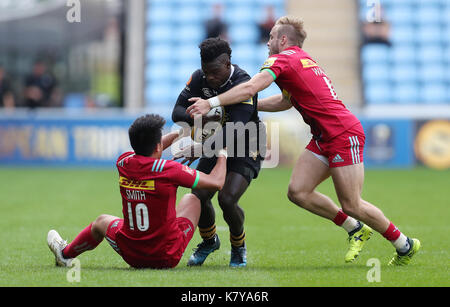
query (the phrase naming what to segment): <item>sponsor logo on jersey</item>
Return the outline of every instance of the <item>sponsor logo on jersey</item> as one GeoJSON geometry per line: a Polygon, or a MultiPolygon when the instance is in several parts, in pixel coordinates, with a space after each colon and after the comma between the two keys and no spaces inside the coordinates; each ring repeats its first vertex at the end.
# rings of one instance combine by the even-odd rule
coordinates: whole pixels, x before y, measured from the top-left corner
{"type": "Polygon", "coordinates": [[[301,62],[303,66],[303,68],[307,68],[319,66],[312,60],[310,59],[301,59],[301,62]]]}
{"type": "Polygon", "coordinates": [[[145,190],[155,190],[155,184],[154,180],[136,180],[125,178],[127,177],[120,176],[119,179],[119,184],[121,187],[134,189],[145,190]]]}
{"type": "Polygon", "coordinates": [[[285,98],[285,99],[290,101],[292,95],[286,90],[284,88],[282,91],[283,98],[285,98]]]}
{"type": "Polygon", "coordinates": [[[260,68],[262,69],[271,67],[275,62],[277,59],[277,57],[269,57],[264,63],[262,67],[260,68]]]}
{"type": "Polygon", "coordinates": [[[188,167],[189,166],[183,165],[182,170],[190,174],[190,175],[194,176],[195,172],[195,170],[188,167]]]}
{"type": "Polygon", "coordinates": [[[296,53],[296,51],[292,50],[287,50],[282,52],[279,54],[288,55],[292,55],[296,53]]]}
{"type": "Polygon", "coordinates": [[[208,88],[202,88],[202,91],[205,97],[210,98],[214,96],[213,92],[210,92],[212,91],[208,88]]]}

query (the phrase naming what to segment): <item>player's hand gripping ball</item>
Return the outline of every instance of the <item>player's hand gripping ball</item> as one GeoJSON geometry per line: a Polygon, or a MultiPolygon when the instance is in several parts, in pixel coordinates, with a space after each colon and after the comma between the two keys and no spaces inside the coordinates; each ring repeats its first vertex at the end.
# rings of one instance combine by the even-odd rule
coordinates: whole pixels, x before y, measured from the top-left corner
{"type": "Polygon", "coordinates": [[[220,131],[225,120],[225,111],[223,107],[217,107],[210,110],[207,114],[202,117],[202,127],[197,127],[194,125],[191,130],[191,137],[195,142],[199,142],[204,143],[206,139],[207,139],[215,134],[220,131]]]}

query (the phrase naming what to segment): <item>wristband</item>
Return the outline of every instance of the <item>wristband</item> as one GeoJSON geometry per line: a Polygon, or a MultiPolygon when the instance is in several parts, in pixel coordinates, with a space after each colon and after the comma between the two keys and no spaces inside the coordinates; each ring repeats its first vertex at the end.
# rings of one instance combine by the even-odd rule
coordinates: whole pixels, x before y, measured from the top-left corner
{"type": "Polygon", "coordinates": [[[220,151],[219,149],[218,155],[219,157],[222,156],[226,158],[228,157],[227,150],[225,149],[221,149],[220,151]]]}
{"type": "Polygon", "coordinates": [[[218,96],[214,96],[216,97],[209,98],[208,101],[211,108],[211,109],[214,108],[219,107],[221,104],[219,99],[218,96]]]}

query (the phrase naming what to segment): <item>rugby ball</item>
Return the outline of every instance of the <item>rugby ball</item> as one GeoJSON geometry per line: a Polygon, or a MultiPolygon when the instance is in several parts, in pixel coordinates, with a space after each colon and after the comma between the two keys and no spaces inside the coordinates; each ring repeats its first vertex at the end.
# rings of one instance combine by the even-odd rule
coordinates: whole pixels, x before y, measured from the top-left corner
{"type": "Polygon", "coordinates": [[[223,106],[217,107],[210,110],[205,116],[207,118],[207,122],[202,126],[204,127],[199,127],[195,126],[191,128],[191,137],[195,142],[199,142],[204,143],[207,139],[215,134],[221,130],[225,117],[225,112],[223,106]]]}

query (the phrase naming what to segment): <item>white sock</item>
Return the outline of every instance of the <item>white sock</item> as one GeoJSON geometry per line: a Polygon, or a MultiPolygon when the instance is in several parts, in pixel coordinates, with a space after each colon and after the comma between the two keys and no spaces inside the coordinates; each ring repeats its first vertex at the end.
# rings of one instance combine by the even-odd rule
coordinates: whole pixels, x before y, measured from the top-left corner
{"type": "Polygon", "coordinates": [[[341,226],[342,227],[349,233],[358,228],[360,225],[359,221],[349,216],[348,216],[341,226]]]}
{"type": "Polygon", "coordinates": [[[406,253],[410,249],[410,245],[407,237],[402,233],[401,233],[398,239],[394,241],[391,241],[391,242],[394,246],[398,252],[402,253],[406,253]]]}

